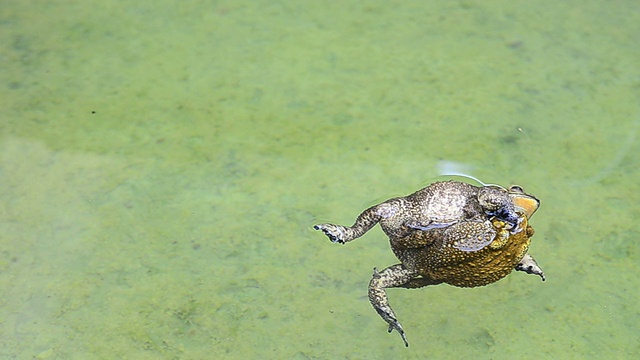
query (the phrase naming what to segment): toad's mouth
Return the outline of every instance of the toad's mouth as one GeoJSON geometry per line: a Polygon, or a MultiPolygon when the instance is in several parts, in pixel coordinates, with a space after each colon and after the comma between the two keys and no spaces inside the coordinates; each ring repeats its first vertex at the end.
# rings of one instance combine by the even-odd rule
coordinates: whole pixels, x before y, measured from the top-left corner
{"type": "Polygon", "coordinates": [[[527,194],[512,194],[511,196],[516,212],[524,214],[528,219],[532,217],[535,212],[536,212],[540,205],[540,201],[536,198],[527,194]]]}

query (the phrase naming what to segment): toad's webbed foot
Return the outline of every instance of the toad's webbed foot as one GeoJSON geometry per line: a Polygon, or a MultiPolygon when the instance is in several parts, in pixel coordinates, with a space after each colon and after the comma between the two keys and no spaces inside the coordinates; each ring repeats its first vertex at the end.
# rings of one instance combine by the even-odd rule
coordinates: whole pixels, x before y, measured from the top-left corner
{"type": "Polygon", "coordinates": [[[406,347],[409,347],[408,342],[404,331],[388,301],[386,293],[384,289],[391,287],[398,287],[410,281],[415,275],[413,272],[407,269],[402,264],[398,264],[389,267],[379,272],[374,268],[373,276],[370,282],[368,294],[370,302],[376,311],[389,325],[388,330],[389,334],[395,329],[400,335],[406,347]]]}
{"type": "Polygon", "coordinates": [[[350,227],[332,224],[319,224],[314,226],[314,230],[322,230],[329,238],[332,242],[345,243],[360,237],[363,235],[382,220],[384,221],[383,229],[393,229],[400,228],[404,221],[404,217],[401,210],[407,206],[402,198],[394,198],[369,208],[364,211],[359,215],[354,224],[350,227]]]}
{"type": "Polygon", "coordinates": [[[525,273],[537,275],[541,277],[542,281],[546,281],[545,275],[543,271],[532,256],[527,253],[520,262],[520,263],[516,265],[515,270],[520,271],[527,272],[525,273]]]}
{"type": "Polygon", "coordinates": [[[332,242],[344,244],[347,240],[346,239],[346,229],[344,226],[332,224],[319,224],[314,226],[314,230],[321,230],[332,242]]]}

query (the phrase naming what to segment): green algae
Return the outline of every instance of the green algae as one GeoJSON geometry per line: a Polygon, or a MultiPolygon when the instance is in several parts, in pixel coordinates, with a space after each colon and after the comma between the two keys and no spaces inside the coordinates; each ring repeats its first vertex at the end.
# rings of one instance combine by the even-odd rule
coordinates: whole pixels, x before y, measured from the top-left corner
{"type": "Polygon", "coordinates": [[[637,358],[639,232],[637,199],[640,162],[636,132],[639,121],[638,5],[633,2],[446,2],[411,3],[367,2],[121,2],[37,3],[13,1],[4,5],[0,21],[2,44],[0,146],[0,291],[0,357],[49,359],[362,358],[513,358],[533,354],[550,358],[637,358]],[[488,287],[467,290],[441,286],[414,291],[390,290],[390,299],[402,320],[412,347],[406,349],[396,335],[390,336],[365,298],[371,269],[396,263],[381,231],[342,247],[330,243],[310,225],[328,220],[347,224],[365,207],[385,198],[406,194],[438,178],[437,164],[442,160],[467,164],[482,181],[508,185],[516,182],[540,198],[543,204],[531,223],[537,230],[530,249],[547,274],[548,282],[518,273],[488,287]]]}

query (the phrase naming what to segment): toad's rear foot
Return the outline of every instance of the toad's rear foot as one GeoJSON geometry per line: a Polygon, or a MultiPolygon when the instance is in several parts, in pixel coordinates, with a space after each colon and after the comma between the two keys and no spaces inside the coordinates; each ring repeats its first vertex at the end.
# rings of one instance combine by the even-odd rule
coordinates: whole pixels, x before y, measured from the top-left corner
{"type": "Polygon", "coordinates": [[[346,230],[344,226],[332,224],[319,224],[314,226],[314,230],[321,230],[332,242],[344,244],[347,240],[346,239],[346,230]]]}
{"type": "Polygon", "coordinates": [[[382,318],[389,323],[388,334],[395,330],[399,333],[406,347],[410,346],[409,345],[405,333],[401,325],[397,320],[392,313],[388,313],[381,309],[374,306],[375,309],[382,318]]]}

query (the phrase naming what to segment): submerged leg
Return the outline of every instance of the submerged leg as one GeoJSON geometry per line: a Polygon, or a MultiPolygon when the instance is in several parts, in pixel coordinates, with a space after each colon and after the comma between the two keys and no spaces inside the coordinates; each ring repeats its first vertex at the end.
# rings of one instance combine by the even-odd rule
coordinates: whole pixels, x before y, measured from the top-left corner
{"type": "Polygon", "coordinates": [[[389,219],[398,213],[401,205],[402,199],[392,199],[370,208],[361,213],[351,227],[333,224],[319,224],[314,226],[314,229],[323,231],[332,242],[345,243],[353,240],[361,236],[383,219],[389,219]]]}
{"type": "Polygon", "coordinates": [[[434,280],[429,278],[423,277],[416,277],[401,286],[401,287],[409,289],[415,289],[423,287],[430,285],[435,285],[440,284],[443,282],[439,280],[434,280]]]}
{"type": "Polygon", "coordinates": [[[368,292],[369,299],[374,308],[377,312],[389,325],[388,332],[395,330],[399,333],[407,347],[409,346],[403,329],[389,303],[386,293],[384,289],[392,287],[400,287],[408,282],[415,277],[415,273],[407,269],[401,264],[396,264],[385,269],[379,272],[374,268],[374,273],[369,285],[368,292]]]}

